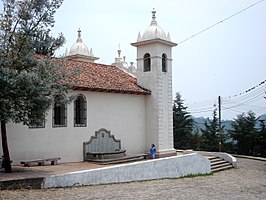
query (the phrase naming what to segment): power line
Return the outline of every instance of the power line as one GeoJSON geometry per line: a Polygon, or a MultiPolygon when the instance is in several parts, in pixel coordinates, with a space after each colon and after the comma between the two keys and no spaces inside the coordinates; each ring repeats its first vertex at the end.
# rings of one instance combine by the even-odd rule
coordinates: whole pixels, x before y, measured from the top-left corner
{"type": "MultiPolygon", "coordinates": [[[[253,109],[261,111],[264,108],[266,112],[266,107],[253,105],[256,101],[264,100],[264,97],[266,89],[266,80],[264,80],[257,85],[247,90],[236,95],[230,96],[222,100],[222,102],[221,107],[223,111],[232,111],[240,113],[244,112],[248,110],[252,107],[253,109]]],[[[213,112],[214,109],[217,109],[216,103],[215,101],[214,106],[207,105],[195,107],[191,109],[188,108],[188,112],[192,114],[196,114],[209,112],[213,112]]],[[[197,103],[200,104],[200,102],[197,103]]]]}
{"type": "Polygon", "coordinates": [[[254,92],[256,89],[261,87],[262,86],[266,86],[266,85],[263,84],[266,84],[266,80],[265,80],[261,82],[257,85],[248,89],[245,91],[238,94],[237,94],[227,97],[227,99],[235,98],[249,93],[252,92],[254,92]]]}
{"type": "Polygon", "coordinates": [[[223,101],[222,101],[224,105],[228,105],[237,104],[241,102],[246,101],[248,99],[253,98],[253,97],[261,94],[262,96],[264,92],[265,94],[266,88],[266,84],[265,86],[255,89],[252,91],[245,93],[242,94],[234,97],[232,98],[223,98],[223,101]]]}
{"type": "Polygon", "coordinates": [[[178,45],[179,45],[193,38],[198,35],[199,35],[204,32],[218,25],[219,24],[224,22],[241,13],[254,6],[266,0],[262,0],[260,1],[259,1],[247,7],[232,15],[212,25],[206,28],[191,36],[185,39],[178,43],[178,45]]]}
{"type": "Polygon", "coordinates": [[[245,100],[245,101],[237,103],[237,104],[230,107],[223,107],[226,109],[237,107],[245,105],[247,103],[253,102],[258,100],[258,98],[262,97],[264,93],[265,92],[261,93],[257,95],[245,100]]]}
{"type": "Polygon", "coordinates": [[[189,105],[188,108],[188,112],[192,114],[196,114],[201,113],[209,112],[213,111],[216,107],[216,99],[213,104],[213,105],[210,106],[211,103],[210,102],[214,100],[203,100],[205,101],[194,102],[194,103],[189,105]],[[199,106],[200,105],[202,106],[199,106]]]}

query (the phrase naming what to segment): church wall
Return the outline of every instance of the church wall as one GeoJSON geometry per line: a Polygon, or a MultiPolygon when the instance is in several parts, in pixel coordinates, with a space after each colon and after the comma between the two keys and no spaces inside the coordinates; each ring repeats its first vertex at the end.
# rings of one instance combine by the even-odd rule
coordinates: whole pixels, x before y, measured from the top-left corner
{"type": "MultiPolygon", "coordinates": [[[[144,153],[148,148],[145,144],[145,100],[146,96],[142,95],[122,94],[91,92],[84,91],[80,93],[86,97],[87,105],[87,127],[74,127],[73,111],[74,109],[74,102],[71,102],[67,107],[67,127],[52,128],[52,114],[51,110],[46,117],[47,121],[44,128],[39,128],[31,129],[20,124],[9,123],[7,126],[8,139],[10,155],[13,162],[13,164],[19,164],[21,160],[27,160],[41,158],[52,157],[56,156],[61,157],[60,162],[72,162],[83,161],[83,142],[89,141],[90,137],[94,135],[97,130],[104,128],[111,131],[111,135],[115,135],[115,139],[120,139],[122,147],[127,150],[127,153],[144,153]]],[[[2,155],[2,144],[0,144],[0,155],[2,155]]],[[[77,95],[79,92],[75,91],[77,95]]]]}
{"type": "Polygon", "coordinates": [[[157,146],[158,152],[168,151],[168,150],[172,151],[173,147],[173,129],[172,106],[172,53],[171,48],[167,45],[160,43],[149,43],[138,46],[137,52],[138,60],[138,71],[137,69],[138,84],[152,91],[152,95],[147,98],[146,107],[146,118],[147,122],[146,139],[146,145],[153,143],[157,146]],[[151,71],[145,73],[143,69],[143,56],[147,53],[149,53],[151,57],[151,71]],[[162,55],[164,52],[167,56],[167,72],[162,72],[162,55]]]}

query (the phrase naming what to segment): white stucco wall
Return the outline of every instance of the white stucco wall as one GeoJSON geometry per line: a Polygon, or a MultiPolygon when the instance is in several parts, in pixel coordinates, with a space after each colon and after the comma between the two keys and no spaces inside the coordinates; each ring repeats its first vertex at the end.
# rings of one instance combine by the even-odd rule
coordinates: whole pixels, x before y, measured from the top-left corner
{"type": "MultiPolygon", "coordinates": [[[[143,153],[149,148],[145,146],[145,95],[121,94],[91,92],[85,91],[81,92],[75,91],[74,94],[82,93],[86,97],[87,105],[87,127],[74,127],[73,111],[74,109],[74,102],[71,102],[67,107],[67,127],[53,128],[52,125],[52,112],[50,111],[46,117],[47,121],[44,128],[30,129],[26,126],[19,124],[14,124],[10,123],[7,125],[8,141],[10,154],[14,164],[19,164],[21,160],[27,160],[46,157],[52,157],[56,156],[61,157],[60,162],[72,162],[83,161],[83,142],[89,141],[90,137],[94,135],[97,130],[104,128],[111,131],[111,134],[116,136],[114,137],[121,140],[122,148],[126,149],[128,153],[143,153]]],[[[2,153],[2,144],[0,144],[0,156],[2,153]]]]}
{"type": "Polygon", "coordinates": [[[193,154],[177,156],[146,161],[142,161],[133,163],[125,164],[103,168],[82,171],[53,176],[45,178],[43,185],[43,188],[60,187],[75,186],[117,183],[135,181],[151,180],[155,179],[170,178],[176,178],[194,174],[207,174],[211,173],[210,163],[208,159],[199,154],[193,153],[193,154]]]}
{"type": "Polygon", "coordinates": [[[146,107],[146,117],[147,125],[146,130],[147,134],[146,145],[155,144],[159,153],[163,154],[168,152],[169,153],[175,152],[173,148],[173,127],[172,104],[172,48],[173,44],[166,44],[160,41],[152,42],[139,43],[137,46],[137,70],[138,84],[152,91],[152,95],[147,98],[146,107]],[[149,53],[151,57],[151,70],[147,72],[144,72],[144,63],[143,58],[146,53],[149,53]],[[167,55],[167,72],[162,72],[162,57],[163,53],[167,55]]]}

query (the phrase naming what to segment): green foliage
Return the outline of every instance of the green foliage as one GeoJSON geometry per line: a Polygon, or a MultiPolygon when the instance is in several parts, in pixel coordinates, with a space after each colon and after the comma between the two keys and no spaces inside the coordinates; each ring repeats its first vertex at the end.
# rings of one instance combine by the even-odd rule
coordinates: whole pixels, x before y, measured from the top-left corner
{"type": "Polygon", "coordinates": [[[196,129],[192,135],[191,144],[191,148],[194,150],[201,150],[200,146],[202,142],[202,138],[200,133],[198,129],[196,129]]]}
{"type": "Polygon", "coordinates": [[[183,178],[192,178],[206,176],[212,176],[213,174],[214,173],[211,173],[207,174],[191,174],[184,176],[180,177],[183,178]]]}
{"type": "Polygon", "coordinates": [[[181,100],[181,95],[178,93],[176,93],[176,97],[174,101],[173,110],[173,116],[174,136],[174,148],[179,149],[187,149],[192,147],[191,143],[192,139],[193,121],[193,120],[190,114],[186,111],[187,107],[185,107],[182,98],[181,100]]]}
{"type": "MultiPolygon", "coordinates": [[[[3,4],[3,13],[0,14],[0,107],[0,117],[1,127],[2,145],[5,163],[5,172],[12,172],[8,147],[7,138],[6,123],[11,121],[15,123],[22,123],[27,125],[32,124],[40,124],[44,117],[44,113],[50,106],[55,95],[62,97],[66,97],[65,95],[71,86],[68,82],[72,74],[65,70],[63,63],[64,62],[50,58],[58,48],[62,46],[65,40],[62,34],[55,38],[51,36],[51,29],[54,25],[54,15],[56,11],[61,5],[64,0],[2,0],[3,4]]],[[[59,98],[63,101],[67,101],[70,99],[64,98],[59,98]]]]}
{"type": "Polygon", "coordinates": [[[258,144],[259,146],[259,154],[264,157],[266,157],[266,131],[265,120],[261,120],[260,123],[259,138],[258,144]]]}
{"type": "MultiPolygon", "coordinates": [[[[209,118],[204,122],[205,129],[201,129],[202,133],[201,149],[207,151],[219,151],[219,123],[217,115],[217,109],[214,109],[213,114],[213,118],[211,121],[209,118]]],[[[221,131],[223,131],[223,127],[221,127],[221,131]]],[[[221,139],[224,141],[224,138],[221,139]]]]}
{"type": "Polygon", "coordinates": [[[256,120],[255,113],[249,111],[246,116],[244,113],[243,113],[237,116],[237,120],[236,118],[232,123],[232,130],[229,130],[229,133],[233,140],[236,141],[236,150],[238,154],[247,155],[253,155],[258,154],[259,150],[259,144],[263,141],[263,137],[265,141],[265,131],[263,127],[262,127],[260,132],[256,127],[256,120]]]}
{"type": "Polygon", "coordinates": [[[65,40],[61,33],[56,39],[51,36],[50,31],[54,24],[54,12],[62,5],[62,0],[50,0],[46,1],[34,0],[3,0],[4,9],[0,16],[0,71],[0,108],[0,120],[5,122],[12,121],[16,123],[22,123],[27,124],[43,119],[43,114],[50,106],[55,94],[63,94],[67,92],[70,85],[65,84],[63,81],[67,80],[70,75],[67,71],[63,69],[64,66],[57,60],[49,58],[58,48],[62,46],[65,40]]]}

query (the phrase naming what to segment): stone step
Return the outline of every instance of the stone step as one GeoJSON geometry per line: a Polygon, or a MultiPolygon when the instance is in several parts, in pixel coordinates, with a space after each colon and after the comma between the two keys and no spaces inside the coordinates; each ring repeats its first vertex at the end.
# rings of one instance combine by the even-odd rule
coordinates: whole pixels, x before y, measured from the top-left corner
{"type": "Polygon", "coordinates": [[[213,169],[226,166],[232,166],[232,164],[227,162],[224,162],[222,163],[214,165],[211,165],[211,169],[213,169]]]}
{"type": "Polygon", "coordinates": [[[215,158],[208,159],[212,162],[219,161],[219,160],[223,160],[223,159],[217,157],[215,158]]]}
{"type": "Polygon", "coordinates": [[[210,161],[211,166],[211,170],[213,173],[216,172],[228,169],[233,168],[233,165],[230,163],[226,161],[221,158],[214,156],[208,156],[208,158],[210,161]]]}
{"type": "Polygon", "coordinates": [[[229,165],[221,166],[220,166],[216,168],[212,168],[211,170],[213,173],[224,170],[233,168],[232,164],[229,165]]]}
{"type": "Polygon", "coordinates": [[[224,160],[214,160],[216,161],[211,161],[211,166],[221,165],[224,164],[228,164],[228,162],[224,160]]]}
{"type": "Polygon", "coordinates": [[[114,164],[121,164],[126,163],[140,161],[145,159],[139,157],[138,158],[134,158],[126,159],[122,160],[124,159],[113,161],[107,162],[101,163],[105,165],[114,164]]]}
{"type": "Polygon", "coordinates": [[[215,159],[220,157],[214,156],[205,156],[210,160],[215,159]]]}
{"type": "Polygon", "coordinates": [[[106,165],[111,164],[118,164],[132,162],[140,161],[145,159],[146,157],[146,155],[142,154],[138,155],[128,155],[123,157],[107,159],[90,159],[86,160],[89,162],[93,162],[94,163],[106,165]]]}
{"type": "Polygon", "coordinates": [[[222,160],[224,160],[220,158],[215,156],[211,156],[213,157],[209,157],[207,158],[211,161],[222,160]]]}

